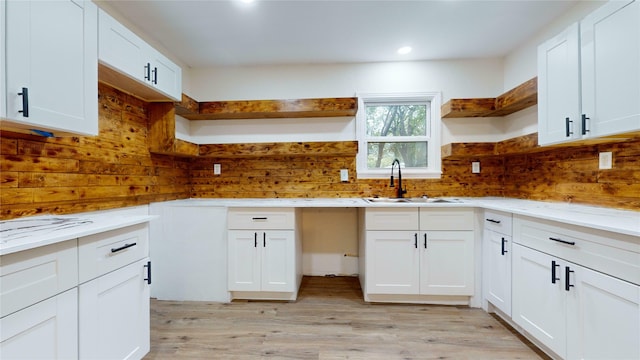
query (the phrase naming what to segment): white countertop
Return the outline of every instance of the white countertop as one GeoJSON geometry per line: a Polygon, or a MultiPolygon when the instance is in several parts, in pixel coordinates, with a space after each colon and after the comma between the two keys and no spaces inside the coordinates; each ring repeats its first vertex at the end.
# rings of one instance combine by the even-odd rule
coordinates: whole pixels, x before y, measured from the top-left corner
{"type": "Polygon", "coordinates": [[[495,197],[467,198],[459,198],[441,198],[459,201],[454,203],[388,203],[384,202],[376,203],[370,203],[361,198],[319,198],[245,199],[190,199],[173,201],[173,203],[189,206],[257,207],[292,207],[307,208],[322,207],[326,208],[337,207],[434,207],[474,207],[501,211],[555,221],[607,231],[640,237],[640,211],[623,210],[601,207],[553,202],[547,202],[495,197]]]}
{"type": "MultiPolygon", "coordinates": [[[[640,211],[633,211],[563,203],[545,202],[504,198],[487,197],[483,198],[443,198],[459,201],[454,203],[371,203],[359,198],[235,199],[191,199],[171,201],[169,203],[180,206],[260,207],[334,208],[401,207],[409,208],[424,207],[442,208],[449,207],[471,207],[502,211],[580,226],[634,236],[640,237],[640,211]]],[[[0,222],[0,255],[8,254],[106,231],[150,221],[154,216],[148,215],[141,210],[147,211],[145,207],[140,207],[132,211],[127,209],[102,212],[67,215],[54,215],[22,218],[0,222]],[[42,229],[29,228],[28,222],[36,220],[50,220],[55,224],[44,225],[42,229]],[[13,230],[21,226],[24,230],[13,230]]]]}
{"type": "Polygon", "coordinates": [[[50,215],[22,218],[0,222],[0,255],[4,255],[82,237],[150,221],[157,216],[149,215],[138,215],[124,214],[120,215],[100,213],[100,214],[83,213],[75,215],[50,215]],[[29,227],[36,222],[40,226],[29,227]]]}

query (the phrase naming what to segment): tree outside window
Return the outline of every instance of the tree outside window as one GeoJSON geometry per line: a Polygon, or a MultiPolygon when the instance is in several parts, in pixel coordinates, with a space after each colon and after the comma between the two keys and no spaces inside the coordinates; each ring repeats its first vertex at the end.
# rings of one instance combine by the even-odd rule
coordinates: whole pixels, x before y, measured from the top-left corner
{"type": "Polygon", "coordinates": [[[394,159],[398,159],[403,169],[403,175],[410,177],[433,177],[440,175],[439,146],[439,132],[436,140],[432,135],[435,128],[440,129],[433,123],[440,122],[439,113],[434,110],[437,94],[432,95],[392,97],[386,96],[367,96],[360,98],[361,104],[357,119],[358,123],[358,136],[360,144],[360,152],[358,156],[358,177],[381,177],[390,176],[389,172],[394,159]]]}

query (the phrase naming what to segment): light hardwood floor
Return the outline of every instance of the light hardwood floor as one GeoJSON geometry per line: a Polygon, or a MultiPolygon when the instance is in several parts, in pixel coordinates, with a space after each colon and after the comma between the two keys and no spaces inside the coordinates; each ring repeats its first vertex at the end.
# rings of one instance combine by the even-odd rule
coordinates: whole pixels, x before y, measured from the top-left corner
{"type": "Polygon", "coordinates": [[[369,304],[364,302],[357,278],[343,277],[304,277],[297,302],[256,302],[236,301],[229,304],[198,302],[151,301],[151,351],[144,359],[253,359],[257,358],[288,359],[537,359],[546,358],[493,317],[481,310],[454,306],[369,304]]]}

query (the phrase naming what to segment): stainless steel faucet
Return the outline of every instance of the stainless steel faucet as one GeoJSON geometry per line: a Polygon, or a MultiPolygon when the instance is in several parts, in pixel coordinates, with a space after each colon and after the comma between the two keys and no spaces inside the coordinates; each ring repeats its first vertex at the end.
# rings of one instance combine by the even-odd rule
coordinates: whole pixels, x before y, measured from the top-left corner
{"type": "Polygon", "coordinates": [[[400,163],[398,159],[395,159],[392,164],[392,167],[390,179],[390,187],[394,187],[394,178],[393,173],[395,165],[396,163],[398,166],[398,185],[396,198],[403,198],[403,195],[407,193],[406,189],[403,189],[402,185],[402,181],[401,168],[400,163]]]}

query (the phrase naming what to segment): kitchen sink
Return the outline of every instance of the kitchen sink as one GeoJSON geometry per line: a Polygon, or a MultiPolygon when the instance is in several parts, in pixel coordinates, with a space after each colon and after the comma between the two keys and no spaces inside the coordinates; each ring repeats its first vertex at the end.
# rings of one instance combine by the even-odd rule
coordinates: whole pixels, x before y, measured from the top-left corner
{"type": "Polygon", "coordinates": [[[405,198],[399,198],[377,197],[371,197],[363,199],[369,203],[460,203],[461,201],[457,199],[432,198],[423,197],[405,198]]]}

